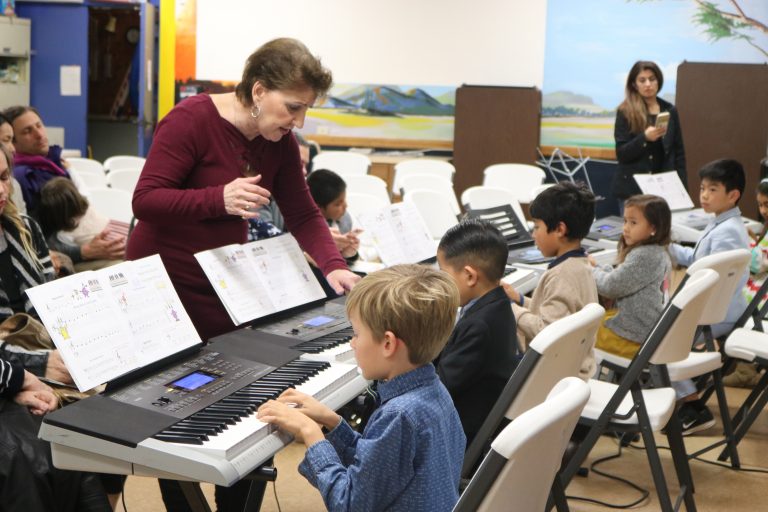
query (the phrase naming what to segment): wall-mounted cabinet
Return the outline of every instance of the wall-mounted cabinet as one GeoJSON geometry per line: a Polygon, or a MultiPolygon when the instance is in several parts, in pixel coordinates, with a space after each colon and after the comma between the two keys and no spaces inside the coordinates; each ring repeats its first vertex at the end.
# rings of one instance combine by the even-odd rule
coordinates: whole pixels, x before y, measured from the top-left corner
{"type": "Polygon", "coordinates": [[[29,19],[10,17],[0,17],[0,110],[15,105],[28,105],[30,100],[30,46],[31,36],[29,19]]]}

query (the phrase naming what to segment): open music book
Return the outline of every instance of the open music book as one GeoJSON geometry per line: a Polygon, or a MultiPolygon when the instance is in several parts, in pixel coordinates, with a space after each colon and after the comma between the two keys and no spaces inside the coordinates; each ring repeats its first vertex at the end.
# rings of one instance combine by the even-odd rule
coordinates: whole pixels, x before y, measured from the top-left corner
{"type": "Polygon", "coordinates": [[[318,300],[325,298],[325,293],[313,273],[300,247],[292,235],[285,234],[277,237],[240,244],[233,244],[197,253],[195,256],[231,318],[236,325],[318,300]]]}
{"type": "Polygon", "coordinates": [[[643,193],[656,195],[666,200],[671,211],[686,210],[693,209],[694,205],[676,170],[667,172],[652,174],[635,174],[634,178],[643,193]]]}
{"type": "Polygon", "coordinates": [[[84,391],[184,349],[199,344],[201,340],[180,301],[159,256],[155,255],[133,261],[128,261],[96,271],[85,271],[28,289],[27,294],[61,354],[64,362],[79,390],[84,391]]]}
{"type": "Polygon", "coordinates": [[[431,237],[421,216],[415,206],[407,201],[386,206],[379,211],[359,213],[356,217],[358,222],[372,241],[382,262],[387,266],[405,263],[418,263],[436,256],[436,243],[431,237]]]}

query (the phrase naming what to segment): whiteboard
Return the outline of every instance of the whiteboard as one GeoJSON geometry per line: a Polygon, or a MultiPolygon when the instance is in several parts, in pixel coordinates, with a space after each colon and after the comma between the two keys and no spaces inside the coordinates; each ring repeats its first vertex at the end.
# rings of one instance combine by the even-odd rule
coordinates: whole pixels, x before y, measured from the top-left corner
{"type": "Polygon", "coordinates": [[[293,37],[300,40],[332,70],[335,83],[455,86],[466,84],[542,87],[544,62],[546,0],[390,0],[383,2],[360,0],[197,0],[197,42],[196,63],[198,80],[239,81],[246,57],[263,43],[277,37],[293,37]]]}

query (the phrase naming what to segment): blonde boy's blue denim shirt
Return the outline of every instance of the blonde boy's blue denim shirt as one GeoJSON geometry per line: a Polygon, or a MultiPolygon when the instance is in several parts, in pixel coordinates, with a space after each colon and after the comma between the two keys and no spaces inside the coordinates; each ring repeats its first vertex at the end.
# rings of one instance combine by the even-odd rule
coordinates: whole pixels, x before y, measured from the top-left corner
{"type": "Polygon", "coordinates": [[[309,447],[298,471],[320,490],[329,512],[344,511],[451,511],[458,499],[458,487],[466,441],[459,418],[449,394],[437,376],[433,364],[428,364],[386,381],[379,381],[378,388],[380,406],[372,415],[363,433],[356,433],[344,420],[321,441],[309,447]]]}

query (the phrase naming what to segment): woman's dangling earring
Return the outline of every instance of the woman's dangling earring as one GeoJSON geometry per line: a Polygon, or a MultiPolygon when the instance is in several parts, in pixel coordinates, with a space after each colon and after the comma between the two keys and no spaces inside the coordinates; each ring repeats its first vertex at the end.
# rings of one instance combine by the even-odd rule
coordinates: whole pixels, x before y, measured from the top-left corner
{"type": "Polygon", "coordinates": [[[254,103],[250,110],[250,114],[252,118],[256,119],[260,117],[261,112],[261,108],[258,104],[254,103]]]}

